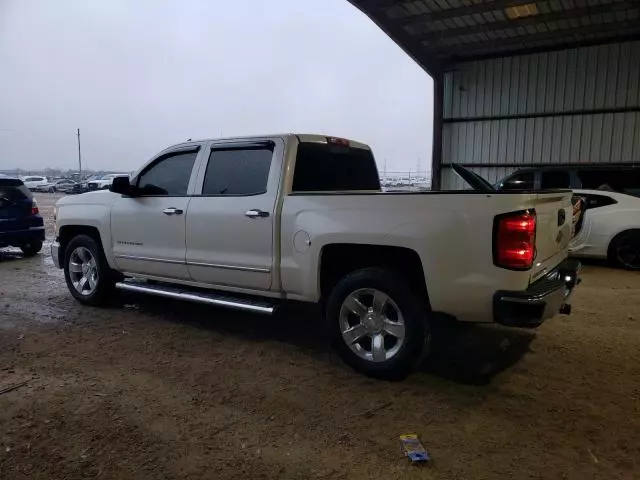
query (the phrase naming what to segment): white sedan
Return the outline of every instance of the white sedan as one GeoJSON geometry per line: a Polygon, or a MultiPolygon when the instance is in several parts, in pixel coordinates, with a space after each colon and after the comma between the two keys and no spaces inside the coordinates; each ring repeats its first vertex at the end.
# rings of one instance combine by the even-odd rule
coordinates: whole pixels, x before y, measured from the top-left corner
{"type": "Polygon", "coordinates": [[[576,226],[576,234],[570,243],[570,252],[572,256],[608,259],[612,264],[633,270],[640,270],[640,198],[626,194],[603,190],[586,190],[578,189],[574,191],[575,196],[582,198],[584,202],[582,217],[578,219],[576,226]]]}
{"type": "Polygon", "coordinates": [[[41,176],[26,176],[21,178],[24,184],[28,189],[33,191],[37,191],[41,188],[47,186],[49,183],[47,177],[41,176]]]}

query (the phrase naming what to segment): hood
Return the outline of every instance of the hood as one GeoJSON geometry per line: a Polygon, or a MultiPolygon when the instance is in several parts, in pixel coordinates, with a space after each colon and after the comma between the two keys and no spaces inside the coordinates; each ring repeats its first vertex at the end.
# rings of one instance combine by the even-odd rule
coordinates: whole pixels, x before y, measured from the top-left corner
{"type": "Polygon", "coordinates": [[[101,204],[99,205],[111,204],[114,200],[120,196],[108,190],[98,190],[76,195],[68,195],[61,198],[56,204],[58,206],[67,205],[90,204],[101,204]]]}

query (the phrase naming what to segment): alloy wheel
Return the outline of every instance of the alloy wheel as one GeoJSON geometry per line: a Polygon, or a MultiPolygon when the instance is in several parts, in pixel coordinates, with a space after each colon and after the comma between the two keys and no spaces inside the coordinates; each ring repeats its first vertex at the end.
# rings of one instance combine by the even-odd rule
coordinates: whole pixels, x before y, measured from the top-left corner
{"type": "Polygon", "coordinates": [[[69,261],[69,274],[71,282],[75,289],[82,295],[88,296],[92,294],[96,289],[99,277],[97,263],[90,250],[84,247],[80,246],[71,253],[69,261]]]}
{"type": "Polygon", "coordinates": [[[371,288],[363,288],[350,293],[344,300],[340,309],[339,324],[343,340],[356,355],[365,360],[376,363],[388,361],[397,354],[405,341],[406,331],[406,326],[400,309],[390,296],[379,290],[371,288]]]}

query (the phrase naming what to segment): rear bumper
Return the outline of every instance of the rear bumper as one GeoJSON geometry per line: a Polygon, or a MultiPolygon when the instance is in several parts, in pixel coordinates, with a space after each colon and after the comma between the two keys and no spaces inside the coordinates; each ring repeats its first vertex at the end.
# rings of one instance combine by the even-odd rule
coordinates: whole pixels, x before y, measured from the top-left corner
{"type": "Polygon", "coordinates": [[[45,241],[45,231],[44,226],[36,226],[28,229],[4,232],[0,232],[0,246],[17,246],[36,241],[45,241]]]}
{"type": "Polygon", "coordinates": [[[580,281],[579,276],[581,265],[579,261],[573,259],[569,259],[564,261],[546,276],[532,284],[526,291],[497,291],[494,296],[494,320],[502,325],[518,327],[537,327],[543,322],[559,313],[570,313],[570,307],[566,302],[575,287],[580,281]]]}

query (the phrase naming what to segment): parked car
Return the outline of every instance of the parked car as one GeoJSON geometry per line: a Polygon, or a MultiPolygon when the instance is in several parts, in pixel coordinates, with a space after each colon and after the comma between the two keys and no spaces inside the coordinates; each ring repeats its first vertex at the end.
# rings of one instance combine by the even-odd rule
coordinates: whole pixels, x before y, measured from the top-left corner
{"type": "Polygon", "coordinates": [[[496,184],[496,188],[503,190],[533,190],[562,188],[583,189],[597,189],[604,186],[615,191],[640,196],[640,166],[626,165],[622,164],[610,165],[570,166],[550,166],[520,169],[501,180],[496,184]]]}
{"type": "Polygon", "coordinates": [[[108,174],[100,176],[91,180],[87,182],[87,190],[91,191],[96,190],[108,189],[111,185],[114,178],[128,176],[128,174],[118,173],[113,174],[108,174]]]}
{"type": "Polygon", "coordinates": [[[41,250],[45,235],[43,220],[39,213],[38,206],[30,191],[21,180],[13,178],[0,178],[0,247],[10,246],[19,247],[25,255],[30,256],[35,255],[41,250]]]}
{"type": "Polygon", "coordinates": [[[571,229],[571,191],[537,192],[478,192],[382,193],[373,152],[361,143],[320,135],[287,135],[187,142],[164,150],[130,178],[116,177],[110,190],[65,197],[56,204],[56,239],[51,248],[55,265],[62,268],[71,294],[82,304],[97,305],[108,301],[114,288],[268,314],[286,300],[321,304],[334,346],[345,361],[359,371],[376,376],[396,376],[407,372],[429,347],[431,322],[440,315],[468,322],[496,322],[511,326],[534,327],[561,311],[568,313],[567,298],[577,281],[579,262],[567,259],[571,229]]]}
{"type": "Polygon", "coordinates": [[[570,252],[572,256],[608,259],[612,264],[633,270],[640,270],[640,198],[625,194],[602,190],[575,190],[573,194],[584,202],[584,210],[576,225],[576,235],[570,243],[570,252]]]}
{"type": "Polygon", "coordinates": [[[39,191],[40,188],[47,186],[49,182],[48,183],[47,177],[39,176],[27,176],[22,179],[24,184],[29,190],[34,191],[39,191]]]}
{"type": "Polygon", "coordinates": [[[73,180],[67,179],[60,179],[49,182],[45,185],[38,187],[36,191],[40,191],[52,193],[55,192],[62,192],[64,193],[71,192],[76,184],[73,180]]]}

